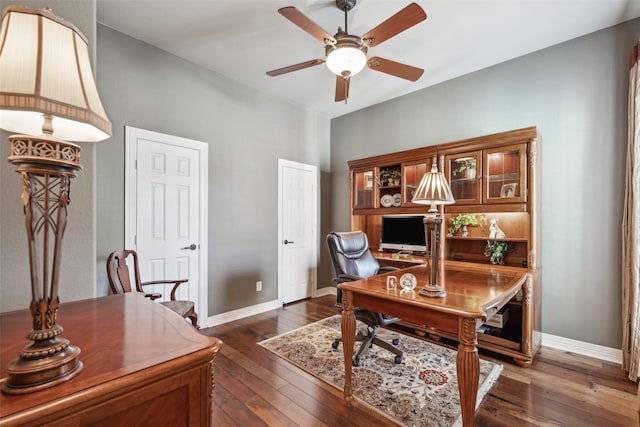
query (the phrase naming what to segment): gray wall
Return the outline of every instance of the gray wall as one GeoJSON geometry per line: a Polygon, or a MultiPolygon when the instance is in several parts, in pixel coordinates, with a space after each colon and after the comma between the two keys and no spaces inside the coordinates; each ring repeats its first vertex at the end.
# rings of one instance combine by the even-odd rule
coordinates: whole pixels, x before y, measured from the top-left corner
{"type": "MultiPolygon", "coordinates": [[[[124,244],[124,125],[131,126],[202,141],[209,143],[209,253],[208,268],[209,316],[277,299],[277,199],[277,158],[318,165],[322,187],[320,206],[328,205],[329,144],[330,120],[306,114],[298,108],[255,91],[104,26],[98,24],[98,82],[102,100],[113,124],[114,136],[97,148],[97,252],[99,261],[124,244]],[[255,292],[255,280],[263,280],[263,292],[255,292]]],[[[329,283],[324,260],[319,279],[320,286],[329,283]]],[[[322,245],[319,254],[325,255],[322,245]]],[[[320,236],[327,232],[323,227],[320,236]]]]}
{"type": "MultiPolygon", "coordinates": [[[[83,169],[71,183],[71,187],[68,225],[65,233],[59,296],[62,302],[95,297],[95,265],[96,252],[95,239],[95,143],[81,143],[81,161],[83,169]]],[[[31,297],[27,243],[22,206],[20,198],[21,190],[20,176],[14,171],[15,167],[5,160],[9,152],[8,132],[0,131],[0,146],[2,155],[0,161],[0,312],[17,309],[28,308],[31,297]]],[[[12,2],[3,0],[0,4],[0,9],[13,4],[35,8],[51,7],[56,15],[70,21],[87,37],[91,54],[95,56],[96,18],[96,7],[95,0],[85,1],[81,0],[31,1],[12,2]]]]}
{"type": "Polygon", "coordinates": [[[640,35],[640,19],[632,21],[455,79],[391,101],[332,120],[331,129],[332,201],[333,228],[348,229],[348,160],[530,126],[537,126],[542,138],[542,332],[614,348],[621,346],[621,227],[626,149],[628,72],[628,53],[640,35]]]}

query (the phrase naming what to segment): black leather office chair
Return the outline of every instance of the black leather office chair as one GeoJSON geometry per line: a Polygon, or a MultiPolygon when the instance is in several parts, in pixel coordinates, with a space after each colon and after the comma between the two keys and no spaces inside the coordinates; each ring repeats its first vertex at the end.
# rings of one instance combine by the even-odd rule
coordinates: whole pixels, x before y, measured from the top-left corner
{"type": "MultiPolygon", "coordinates": [[[[338,284],[369,277],[386,272],[397,270],[393,267],[381,267],[369,249],[367,234],[361,231],[352,232],[330,232],[326,238],[330,256],[336,275],[333,280],[338,284]]],[[[354,340],[362,343],[352,361],[353,366],[359,366],[361,357],[373,343],[395,354],[394,362],[398,364],[402,362],[403,352],[393,345],[398,345],[399,339],[395,337],[390,344],[376,336],[376,329],[381,326],[385,326],[397,322],[398,318],[354,307],[355,317],[367,325],[367,335],[358,330],[354,340]]],[[[337,305],[342,310],[342,290],[337,288],[337,305]]],[[[342,338],[337,338],[332,345],[336,349],[342,338]]]]}

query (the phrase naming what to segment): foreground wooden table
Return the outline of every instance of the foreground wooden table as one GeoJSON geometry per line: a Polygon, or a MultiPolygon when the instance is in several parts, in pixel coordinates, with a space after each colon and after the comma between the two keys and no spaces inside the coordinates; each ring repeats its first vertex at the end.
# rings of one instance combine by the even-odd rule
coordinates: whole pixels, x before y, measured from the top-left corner
{"type": "MultiPolygon", "coordinates": [[[[80,360],[85,366],[78,376],[66,382],[48,389],[25,395],[0,395],[0,426],[63,425],[128,425],[210,426],[211,422],[213,374],[212,363],[222,344],[220,340],[203,335],[172,311],[135,293],[130,293],[62,304],[58,312],[58,321],[65,329],[62,336],[81,349],[80,360]]],[[[6,380],[6,366],[28,342],[25,338],[31,327],[31,318],[27,310],[0,314],[0,368],[2,372],[1,382],[6,380]]]]}
{"type": "Polygon", "coordinates": [[[447,292],[447,298],[429,298],[418,295],[419,289],[429,282],[430,270],[426,265],[413,267],[358,281],[339,284],[343,292],[342,298],[343,308],[341,324],[345,365],[344,399],[349,404],[352,400],[352,359],[356,324],[353,306],[395,316],[404,320],[434,327],[457,335],[459,344],[456,362],[463,424],[470,427],[474,425],[475,405],[479,380],[479,358],[477,350],[477,326],[497,312],[502,307],[520,290],[530,274],[525,271],[512,269],[504,269],[480,265],[457,265],[445,262],[439,273],[438,282],[447,292]],[[405,273],[411,273],[416,276],[418,285],[414,291],[386,290],[386,275],[400,276],[405,273]]]}

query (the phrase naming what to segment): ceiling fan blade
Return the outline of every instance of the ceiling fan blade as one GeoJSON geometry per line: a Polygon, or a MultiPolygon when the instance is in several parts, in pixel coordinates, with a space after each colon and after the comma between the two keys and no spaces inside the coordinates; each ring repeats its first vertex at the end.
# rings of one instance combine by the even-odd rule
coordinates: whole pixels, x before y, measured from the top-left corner
{"type": "Polygon", "coordinates": [[[424,71],[423,69],[411,66],[386,59],[378,57],[373,57],[368,60],[368,67],[371,69],[389,74],[398,77],[416,82],[422,75],[424,71]]]}
{"type": "Polygon", "coordinates": [[[349,92],[350,78],[348,77],[336,76],[336,83],[335,102],[345,101],[346,102],[348,98],[349,92]]]}
{"type": "Polygon", "coordinates": [[[363,42],[370,47],[376,46],[402,32],[427,18],[427,16],[423,9],[416,3],[412,3],[370,31],[362,37],[363,42]]]}
{"type": "Polygon", "coordinates": [[[325,61],[321,59],[316,59],[304,62],[293,65],[266,72],[267,75],[272,76],[276,76],[287,73],[307,68],[324,63],[325,61]]]}
{"type": "Polygon", "coordinates": [[[302,29],[321,42],[326,44],[325,40],[328,40],[330,43],[335,44],[335,39],[328,33],[293,6],[279,8],[278,12],[283,16],[302,29]]]}

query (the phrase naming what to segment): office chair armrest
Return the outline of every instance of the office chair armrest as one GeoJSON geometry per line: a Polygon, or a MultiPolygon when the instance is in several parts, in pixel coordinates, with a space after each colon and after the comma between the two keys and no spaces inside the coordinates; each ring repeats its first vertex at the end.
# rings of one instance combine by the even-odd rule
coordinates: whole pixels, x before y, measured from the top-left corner
{"type": "Polygon", "coordinates": [[[333,280],[335,280],[337,284],[345,282],[350,282],[360,280],[364,278],[356,275],[348,274],[341,274],[339,275],[333,280]]]}
{"type": "Polygon", "coordinates": [[[150,285],[167,284],[174,284],[174,285],[171,291],[171,295],[170,297],[172,301],[175,301],[175,294],[178,287],[183,283],[188,282],[188,279],[180,279],[178,280],[160,280],[144,282],[143,281],[142,286],[150,285]]]}
{"type": "Polygon", "coordinates": [[[391,266],[381,266],[378,270],[378,274],[387,273],[385,272],[390,272],[394,271],[399,270],[399,268],[391,266]]]}
{"type": "Polygon", "coordinates": [[[380,326],[386,326],[397,322],[402,319],[397,317],[380,313],[378,313],[380,326]]]}

